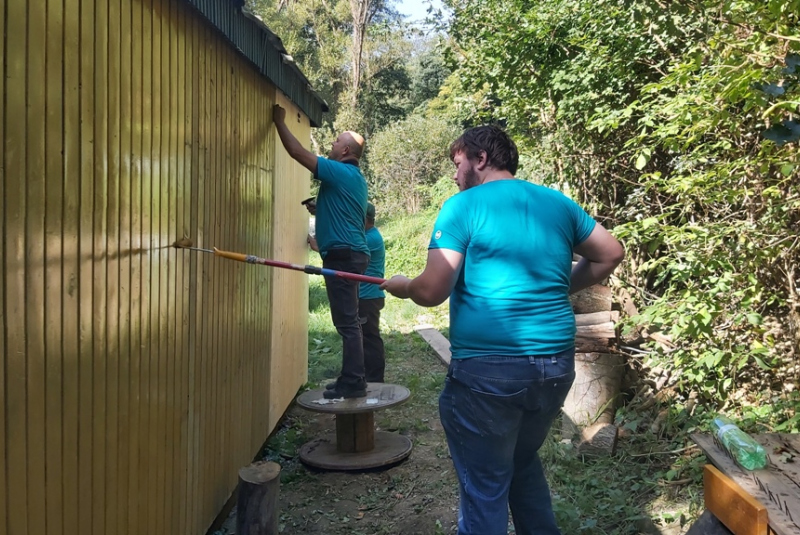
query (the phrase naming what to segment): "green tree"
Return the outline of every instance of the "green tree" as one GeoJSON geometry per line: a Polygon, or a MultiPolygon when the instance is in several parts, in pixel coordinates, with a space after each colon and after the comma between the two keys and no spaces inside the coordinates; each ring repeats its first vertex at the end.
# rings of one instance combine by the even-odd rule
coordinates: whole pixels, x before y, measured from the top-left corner
{"type": "Polygon", "coordinates": [[[370,149],[371,155],[369,173],[370,190],[380,204],[382,212],[416,212],[428,206],[437,189],[437,183],[441,178],[452,176],[453,170],[449,157],[449,144],[461,134],[460,127],[440,117],[427,117],[413,113],[405,119],[392,124],[374,135],[370,149]]]}
{"type": "Polygon", "coordinates": [[[480,121],[503,121],[516,136],[529,174],[566,187],[595,215],[615,229],[628,248],[626,271],[620,274],[639,299],[642,322],[671,334],[675,347],[662,356],[681,368],[683,384],[712,398],[724,397],[733,385],[750,385],[753,391],[767,391],[798,380],[797,347],[800,314],[797,285],[800,242],[796,239],[800,210],[797,140],[799,136],[798,26],[799,0],[678,0],[670,2],[635,0],[449,0],[453,12],[451,58],[456,77],[468,93],[483,94],[484,105],[474,110],[480,121]]]}

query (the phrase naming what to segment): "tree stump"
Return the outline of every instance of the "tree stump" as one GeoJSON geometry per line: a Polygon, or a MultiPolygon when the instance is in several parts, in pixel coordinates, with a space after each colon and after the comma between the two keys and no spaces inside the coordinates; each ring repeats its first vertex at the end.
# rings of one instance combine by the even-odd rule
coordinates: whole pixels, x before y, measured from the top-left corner
{"type": "Polygon", "coordinates": [[[279,476],[281,468],[277,463],[268,461],[260,461],[239,469],[239,484],[237,500],[236,529],[236,535],[278,535],[279,531],[278,523],[279,517],[277,506],[280,479],[279,476]]]}
{"type": "Polygon", "coordinates": [[[566,399],[563,410],[562,434],[569,439],[580,434],[587,447],[591,446],[593,453],[603,450],[612,455],[616,445],[616,427],[612,425],[624,370],[624,357],[618,354],[604,353],[576,353],[575,359],[576,375],[575,382],[566,399]],[[606,429],[599,433],[600,428],[590,428],[596,424],[609,425],[615,430],[606,429]]]}
{"type": "Polygon", "coordinates": [[[581,435],[581,440],[577,447],[577,452],[582,455],[593,456],[600,456],[613,455],[615,451],[618,437],[618,430],[616,426],[610,423],[596,423],[582,430],[581,435]]]}

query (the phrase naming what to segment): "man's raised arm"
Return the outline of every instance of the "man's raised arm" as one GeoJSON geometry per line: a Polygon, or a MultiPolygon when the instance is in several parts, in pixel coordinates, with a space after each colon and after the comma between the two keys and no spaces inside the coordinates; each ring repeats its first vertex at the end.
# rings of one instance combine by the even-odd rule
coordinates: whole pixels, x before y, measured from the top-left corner
{"type": "Polygon", "coordinates": [[[317,165],[317,156],[305,148],[290,131],[285,122],[286,110],[276,103],[273,107],[273,120],[282,143],[287,152],[291,157],[313,173],[316,173],[317,165]]]}

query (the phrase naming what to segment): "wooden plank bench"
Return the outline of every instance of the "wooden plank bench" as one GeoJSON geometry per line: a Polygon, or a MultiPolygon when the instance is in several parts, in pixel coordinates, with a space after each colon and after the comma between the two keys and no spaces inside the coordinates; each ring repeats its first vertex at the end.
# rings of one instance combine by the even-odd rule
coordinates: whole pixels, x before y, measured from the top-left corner
{"type": "MultiPolygon", "coordinates": [[[[800,435],[786,434],[774,434],[754,435],[753,438],[763,445],[769,458],[769,466],[762,470],[748,471],[739,467],[710,434],[695,434],[690,437],[700,446],[714,466],[707,466],[704,475],[704,483],[706,511],[696,524],[710,522],[707,513],[712,513],[733,535],[800,535],[800,468],[796,463],[800,462],[800,435]]],[[[707,528],[696,533],[725,533],[725,531],[712,531],[707,528]]],[[[690,529],[687,535],[695,533],[690,529]]]]}

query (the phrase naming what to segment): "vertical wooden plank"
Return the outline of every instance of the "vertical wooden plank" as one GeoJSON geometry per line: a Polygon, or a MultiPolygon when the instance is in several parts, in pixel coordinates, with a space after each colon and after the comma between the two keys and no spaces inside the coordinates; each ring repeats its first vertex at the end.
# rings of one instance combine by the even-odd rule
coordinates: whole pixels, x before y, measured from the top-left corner
{"type": "MultiPolygon", "coordinates": [[[[249,154],[255,165],[253,176],[254,188],[255,188],[254,199],[260,206],[265,206],[263,202],[263,191],[266,186],[263,182],[263,174],[261,170],[271,163],[271,155],[262,148],[263,140],[255,137],[262,135],[258,125],[254,124],[249,135],[248,142],[252,147],[249,154]]],[[[261,374],[264,367],[263,349],[254,350],[259,357],[253,361],[253,375],[251,383],[253,399],[268,399],[263,396],[263,386],[261,382],[261,374]]],[[[261,95],[251,78],[252,88],[251,92],[250,105],[256,110],[255,117],[261,117],[260,113],[262,108],[261,99],[269,100],[266,95],[261,95]]],[[[266,307],[255,306],[254,309],[256,325],[256,329],[260,330],[264,328],[264,316],[266,307]]],[[[260,414],[269,410],[259,411],[251,410],[250,426],[255,430],[262,430],[260,414]]],[[[262,279],[258,279],[253,290],[253,304],[259,302],[262,279]]],[[[254,223],[260,228],[264,229],[264,234],[269,235],[269,228],[263,225],[263,216],[260,211],[255,217],[254,223]]],[[[264,241],[261,237],[256,242],[260,248],[264,241]]],[[[271,251],[263,249],[266,253],[271,251]]]]}
{"type": "MultiPolygon", "coordinates": [[[[190,267],[191,255],[177,251],[177,263],[179,270],[179,277],[176,286],[178,294],[179,312],[176,345],[178,387],[176,390],[177,408],[181,417],[180,441],[178,450],[181,457],[179,476],[175,493],[180,497],[177,513],[178,517],[175,533],[185,533],[189,531],[188,512],[189,482],[192,464],[191,431],[191,414],[189,402],[189,386],[191,382],[190,324],[192,320],[191,311],[190,267]]],[[[191,64],[187,49],[187,45],[189,37],[186,12],[179,3],[172,1],[172,7],[176,23],[176,45],[174,53],[174,59],[176,67],[176,82],[177,116],[175,120],[177,135],[177,225],[177,234],[189,236],[196,240],[196,235],[191,233],[191,209],[190,205],[192,188],[190,177],[191,169],[191,114],[192,104],[189,79],[191,71],[191,64]]]]}
{"type": "Polygon", "coordinates": [[[82,0],[80,7],[80,60],[79,75],[80,81],[79,118],[80,154],[78,244],[79,264],[78,287],[79,298],[78,319],[79,337],[78,450],[79,528],[81,533],[92,533],[92,526],[95,495],[93,487],[94,464],[93,437],[95,426],[93,419],[93,345],[94,331],[93,306],[94,284],[93,276],[94,214],[94,130],[94,60],[95,56],[94,43],[95,33],[94,0],[82,0]]]}
{"type": "MultiPolygon", "coordinates": [[[[236,452],[229,449],[231,435],[228,409],[230,405],[230,392],[232,388],[230,368],[231,361],[229,357],[232,347],[231,316],[236,312],[230,307],[232,296],[236,289],[232,287],[232,279],[240,265],[229,264],[221,275],[218,297],[222,305],[220,318],[217,359],[219,363],[220,375],[223,379],[216,411],[219,419],[220,433],[218,440],[218,450],[216,462],[218,482],[224,481],[228,464],[226,456],[236,452]]],[[[217,68],[218,80],[217,84],[219,109],[217,116],[218,142],[214,148],[218,156],[218,170],[215,182],[220,193],[217,216],[221,242],[237,244],[231,239],[231,230],[235,222],[230,206],[231,175],[228,163],[229,157],[228,133],[230,122],[230,116],[228,103],[229,89],[229,66],[227,60],[227,47],[220,42],[217,68]]],[[[225,498],[223,485],[217,484],[218,490],[214,506],[225,498]]]]}
{"type": "Polygon", "coordinates": [[[117,425],[118,462],[117,467],[118,476],[117,493],[118,515],[115,532],[122,535],[135,532],[129,532],[129,521],[133,500],[130,493],[133,479],[131,465],[135,449],[135,419],[133,409],[133,378],[134,341],[137,335],[132,305],[133,285],[133,264],[139,261],[139,256],[133,252],[132,235],[132,188],[133,176],[132,125],[135,119],[133,112],[133,59],[132,38],[135,33],[132,16],[132,4],[121,0],[114,0],[119,14],[119,89],[119,203],[119,330],[118,412],[117,425]]]}
{"type": "MultiPolygon", "coordinates": [[[[182,300],[180,292],[180,263],[178,255],[181,251],[167,250],[164,257],[169,267],[169,276],[165,292],[166,298],[165,305],[168,316],[166,343],[163,353],[166,367],[165,382],[166,405],[168,409],[167,432],[165,436],[167,461],[165,479],[165,533],[179,533],[179,504],[182,498],[178,493],[181,468],[185,458],[180,449],[181,414],[178,407],[180,393],[179,372],[181,360],[178,349],[178,331],[182,318],[182,300]]],[[[166,148],[168,156],[167,178],[164,182],[162,191],[166,191],[164,198],[167,208],[166,238],[161,240],[166,244],[180,236],[177,223],[179,208],[177,182],[177,160],[179,149],[177,142],[177,132],[179,103],[175,94],[177,76],[179,67],[176,62],[177,27],[175,17],[175,3],[171,0],[164,0],[163,15],[162,77],[164,81],[166,114],[166,148]]]]}
{"type": "Polygon", "coordinates": [[[78,279],[79,269],[79,228],[78,224],[80,201],[79,195],[81,166],[80,139],[80,0],[64,0],[64,38],[63,55],[64,59],[63,142],[64,159],[63,163],[62,252],[63,257],[62,280],[62,384],[63,452],[61,461],[63,472],[63,509],[65,533],[79,533],[78,517],[80,492],[78,483],[79,479],[79,379],[78,366],[80,350],[78,341],[79,295],[78,279]]]}
{"type": "MultiPolygon", "coordinates": [[[[214,427],[216,423],[213,412],[215,389],[212,381],[215,350],[213,329],[217,319],[214,304],[214,277],[216,265],[203,257],[203,298],[200,306],[203,316],[203,338],[204,364],[201,376],[202,387],[200,391],[204,393],[201,410],[202,446],[200,461],[200,483],[198,491],[202,510],[206,509],[210,504],[208,500],[208,492],[199,489],[208,489],[208,483],[214,475],[208,460],[214,455],[210,438],[215,431],[214,427]]],[[[206,78],[203,106],[201,110],[202,133],[201,141],[203,149],[201,179],[203,197],[201,201],[203,232],[208,243],[215,243],[216,236],[214,232],[213,208],[215,195],[211,187],[214,172],[212,166],[212,147],[214,143],[210,117],[214,114],[212,89],[216,81],[213,77],[212,67],[214,59],[213,52],[213,43],[209,42],[207,29],[202,26],[203,46],[205,55],[202,76],[206,78]]]]}
{"type": "MultiPolygon", "coordinates": [[[[253,210],[246,196],[245,168],[241,161],[241,142],[239,135],[243,120],[243,116],[239,106],[240,92],[242,86],[241,77],[244,73],[235,62],[239,59],[232,53],[231,72],[231,106],[232,128],[231,147],[232,151],[231,168],[235,174],[233,186],[235,204],[233,209],[236,214],[236,232],[241,250],[247,250],[248,241],[246,235],[248,229],[242,224],[253,210]]],[[[230,409],[231,419],[237,440],[238,447],[246,452],[250,449],[242,424],[242,398],[246,393],[244,368],[252,358],[245,346],[247,334],[252,331],[249,325],[251,318],[245,314],[244,308],[248,283],[254,274],[248,270],[243,270],[237,280],[237,291],[235,297],[236,315],[238,319],[236,326],[237,335],[235,344],[238,361],[234,367],[236,381],[230,409]]],[[[237,468],[242,467],[238,458],[231,458],[228,465],[232,471],[238,473],[237,468]]]]}
{"type": "MultiPolygon", "coordinates": [[[[242,353],[248,357],[242,366],[241,386],[242,392],[237,409],[239,420],[238,425],[243,431],[243,440],[248,450],[255,451],[252,441],[254,429],[248,424],[252,411],[247,407],[248,400],[253,400],[251,391],[252,383],[252,365],[255,361],[251,345],[252,341],[251,333],[255,332],[254,325],[256,320],[254,316],[255,310],[250,307],[255,278],[255,274],[246,279],[242,292],[241,312],[247,320],[247,336],[242,342],[242,353]]],[[[241,149],[237,158],[243,185],[240,189],[243,196],[243,200],[249,207],[254,201],[252,187],[252,166],[248,156],[249,147],[245,148],[249,138],[251,120],[247,108],[252,90],[249,81],[249,69],[243,69],[237,78],[238,91],[237,96],[237,115],[239,123],[235,145],[241,149]]],[[[252,219],[258,212],[254,210],[249,210],[240,221],[245,229],[258,228],[252,225],[252,219]]],[[[256,251],[250,232],[246,232],[244,242],[248,250],[256,251]]]]}
{"type": "Polygon", "coordinates": [[[142,5],[142,102],[141,145],[142,157],[141,196],[140,210],[141,214],[141,246],[143,250],[142,283],[140,311],[142,324],[140,392],[142,398],[140,417],[140,488],[146,493],[139,497],[140,521],[145,523],[148,528],[154,525],[153,515],[157,491],[153,477],[157,467],[152,448],[152,440],[157,431],[154,427],[156,422],[154,412],[157,406],[152,386],[155,377],[154,368],[155,357],[152,344],[157,328],[153,321],[152,314],[154,306],[152,296],[153,287],[154,255],[151,249],[153,244],[153,221],[154,217],[152,191],[153,187],[153,93],[152,40],[153,4],[152,0],[143,0],[142,5]]]}
{"type": "Polygon", "coordinates": [[[121,480],[119,473],[120,423],[120,361],[122,352],[120,330],[128,325],[120,323],[123,307],[120,297],[121,232],[120,193],[120,42],[122,29],[120,25],[120,0],[102,0],[106,3],[107,15],[107,73],[104,81],[107,93],[107,185],[106,298],[107,360],[105,397],[107,410],[105,439],[106,463],[105,491],[106,495],[105,531],[118,533],[121,480]]]}
{"type": "MultiPolygon", "coordinates": [[[[248,283],[256,274],[249,270],[243,270],[237,280],[236,306],[238,321],[236,325],[237,333],[236,351],[238,358],[237,364],[234,368],[236,380],[233,401],[230,411],[240,450],[245,451],[245,456],[239,459],[251,459],[254,452],[250,452],[250,445],[242,422],[243,418],[242,401],[247,392],[245,387],[246,377],[244,369],[248,362],[253,360],[252,354],[247,351],[246,343],[252,330],[250,325],[251,319],[245,311],[248,283]]],[[[245,225],[248,216],[255,211],[246,194],[246,168],[241,160],[242,150],[240,135],[244,117],[239,106],[243,84],[242,78],[246,73],[246,69],[242,69],[235,54],[231,51],[232,59],[231,80],[232,84],[231,101],[231,115],[233,119],[231,144],[232,152],[232,169],[236,176],[234,184],[235,200],[234,212],[236,213],[237,226],[238,241],[243,250],[247,250],[247,234],[249,230],[245,225]]],[[[238,473],[241,463],[238,459],[232,459],[228,462],[232,472],[238,473]]]]}
{"type": "MultiPolygon", "coordinates": [[[[251,88],[248,107],[256,110],[253,116],[250,132],[246,141],[249,147],[248,156],[253,165],[251,175],[253,195],[253,201],[260,206],[264,206],[262,200],[263,196],[262,171],[270,160],[270,156],[265,150],[265,137],[270,127],[267,116],[261,116],[262,100],[269,102],[268,95],[260,91],[253,81],[255,74],[249,77],[251,88]]],[[[255,378],[264,362],[264,350],[259,340],[254,340],[253,353],[257,356],[252,365],[252,374],[253,378],[249,381],[252,394],[251,403],[261,395],[260,380],[255,378]]],[[[259,294],[264,278],[256,278],[252,287],[251,309],[254,315],[254,327],[259,333],[264,329],[264,316],[266,307],[259,306],[259,294]]],[[[258,228],[263,228],[265,232],[253,237],[253,244],[258,250],[269,251],[263,247],[263,236],[269,234],[269,228],[262,225],[264,215],[260,212],[254,215],[252,222],[258,228]]],[[[255,434],[260,434],[264,432],[263,428],[258,426],[259,418],[258,413],[269,413],[269,406],[268,402],[264,410],[258,412],[249,407],[248,413],[253,413],[247,422],[255,434]]]]}
{"type": "MultiPolygon", "coordinates": [[[[216,356],[217,352],[216,341],[218,337],[216,330],[219,324],[216,280],[221,267],[215,263],[208,262],[206,284],[203,303],[208,319],[206,333],[206,364],[203,374],[205,388],[200,391],[209,393],[203,410],[204,432],[203,440],[204,446],[201,469],[202,479],[201,489],[205,489],[202,502],[204,511],[213,506],[213,485],[209,484],[216,478],[214,462],[216,458],[215,436],[218,432],[216,415],[214,411],[219,385],[210,379],[218,376],[216,356]]],[[[215,213],[218,194],[214,187],[216,164],[214,148],[217,142],[215,125],[219,123],[212,119],[217,115],[215,86],[219,82],[215,72],[216,56],[215,43],[208,39],[207,44],[207,58],[205,73],[209,80],[206,90],[205,112],[203,116],[205,134],[203,144],[206,155],[204,168],[205,212],[204,229],[211,243],[218,243],[215,213]]],[[[205,27],[203,32],[207,40],[210,35],[205,27]]]]}
{"type": "MultiPolygon", "coordinates": [[[[5,133],[6,125],[6,102],[5,97],[0,100],[0,206],[3,210],[0,214],[0,223],[3,227],[0,231],[0,268],[3,273],[0,277],[0,313],[2,313],[2,333],[0,337],[0,369],[4,370],[4,376],[0,381],[0,399],[6,400],[7,389],[6,385],[8,378],[5,372],[8,368],[7,331],[8,327],[6,319],[8,315],[6,300],[7,293],[5,289],[7,269],[5,247],[8,226],[6,217],[7,211],[6,206],[5,165],[6,141],[5,133]]],[[[8,524],[9,513],[7,507],[8,494],[7,489],[8,478],[7,455],[7,444],[10,437],[8,433],[6,412],[9,408],[5,405],[0,411],[0,528],[10,533],[10,528],[8,524]]],[[[6,57],[5,38],[0,38],[0,57],[3,61],[0,65],[0,95],[6,95],[6,57]]],[[[6,19],[6,0],[0,0],[0,28],[7,36],[6,19]]]]}
{"type": "MultiPolygon", "coordinates": [[[[246,79],[246,94],[242,100],[242,112],[246,120],[246,126],[242,133],[242,142],[247,149],[244,156],[247,165],[248,197],[251,203],[258,204],[258,193],[257,180],[258,174],[257,147],[253,144],[257,119],[258,108],[256,105],[255,88],[252,82],[252,75],[248,73],[246,79]],[[255,113],[248,111],[252,109],[255,113]]],[[[254,438],[261,433],[253,424],[253,410],[255,398],[253,376],[256,364],[259,359],[259,345],[255,337],[248,342],[246,350],[254,356],[247,368],[247,374],[244,380],[248,393],[244,400],[242,408],[244,417],[243,422],[250,434],[249,444],[254,452],[259,446],[254,438]]],[[[259,314],[255,299],[258,282],[258,276],[251,279],[247,292],[247,310],[252,318],[251,329],[258,333],[259,314]]],[[[257,228],[260,211],[252,214],[247,218],[246,223],[249,228],[257,228]]],[[[259,250],[257,236],[249,235],[250,247],[254,250],[259,250]]]]}
{"type": "Polygon", "coordinates": [[[162,120],[161,67],[160,0],[150,0],[149,5],[149,39],[150,49],[148,73],[150,77],[150,169],[149,192],[150,220],[148,244],[150,268],[149,314],[150,318],[148,391],[150,399],[148,437],[148,486],[149,490],[148,525],[158,533],[163,531],[163,475],[165,464],[162,442],[164,434],[164,407],[162,397],[162,389],[160,341],[163,333],[160,296],[161,292],[162,268],[160,242],[162,217],[160,200],[162,175],[161,164],[163,157],[161,142],[162,120]]]}
{"type": "Polygon", "coordinates": [[[45,177],[45,240],[44,244],[45,260],[45,308],[44,313],[46,365],[45,406],[46,428],[45,436],[46,456],[44,464],[47,476],[45,492],[46,508],[45,513],[48,533],[59,535],[63,533],[63,507],[62,482],[65,475],[61,460],[63,444],[62,427],[62,376],[63,372],[62,329],[62,260],[64,252],[62,248],[64,160],[62,150],[64,139],[63,55],[64,29],[63,0],[47,0],[46,78],[45,177]]]}
{"type": "Polygon", "coordinates": [[[144,38],[143,31],[143,2],[131,2],[131,60],[130,71],[131,75],[130,150],[131,155],[130,178],[130,250],[135,253],[131,256],[130,313],[130,341],[129,390],[130,403],[129,410],[129,462],[128,469],[129,483],[126,527],[129,534],[136,535],[146,530],[147,521],[142,512],[142,504],[146,502],[147,490],[141,475],[145,465],[140,462],[141,451],[147,427],[141,420],[146,410],[147,403],[142,391],[145,352],[141,349],[146,341],[142,309],[142,294],[146,291],[143,283],[146,255],[143,251],[142,233],[143,225],[142,197],[143,181],[143,134],[145,117],[143,113],[145,88],[143,83],[145,61],[143,57],[144,38]]]}
{"type": "Polygon", "coordinates": [[[106,320],[107,314],[108,214],[108,82],[108,0],[94,0],[92,8],[94,15],[94,60],[92,64],[93,88],[92,106],[93,116],[92,126],[93,154],[92,167],[86,175],[91,181],[93,186],[92,226],[93,230],[92,247],[92,384],[92,534],[101,535],[106,534],[106,511],[108,507],[106,482],[109,470],[106,456],[107,418],[107,365],[109,356],[107,350],[108,337],[106,320]]]}
{"type": "Polygon", "coordinates": [[[106,512],[108,508],[108,491],[106,484],[109,470],[106,455],[107,419],[108,415],[106,393],[108,381],[107,374],[109,355],[107,350],[108,336],[106,320],[108,301],[107,275],[108,263],[108,55],[108,0],[94,0],[94,14],[95,20],[93,76],[94,85],[92,137],[94,141],[94,156],[91,176],[94,189],[92,212],[93,216],[92,265],[92,448],[92,532],[98,535],[106,534],[106,512]]]}
{"type": "MultiPolygon", "coordinates": [[[[199,388],[202,371],[203,347],[199,339],[202,332],[202,316],[199,311],[199,305],[203,288],[201,263],[203,255],[194,255],[190,257],[189,278],[189,356],[188,390],[187,397],[189,414],[188,423],[189,456],[188,471],[185,499],[187,503],[186,532],[198,529],[197,517],[199,479],[198,475],[200,462],[200,421],[199,388]]],[[[205,243],[199,226],[200,212],[200,104],[203,94],[203,88],[198,73],[200,66],[201,52],[199,44],[198,26],[196,15],[185,12],[187,37],[186,61],[188,70],[186,78],[186,94],[191,96],[191,106],[187,107],[188,116],[185,123],[191,144],[191,149],[189,155],[189,178],[191,192],[190,207],[190,235],[200,244],[205,243]]]]}
{"type": "MultiPolygon", "coordinates": [[[[202,319],[201,328],[202,368],[199,375],[200,388],[196,391],[200,400],[199,416],[200,434],[200,447],[198,463],[198,485],[197,489],[198,507],[197,514],[202,517],[202,511],[209,505],[206,491],[211,472],[208,462],[211,450],[209,436],[215,423],[210,409],[213,405],[214,394],[213,385],[209,379],[212,375],[213,354],[214,354],[212,329],[215,321],[213,302],[213,278],[214,263],[204,256],[200,258],[202,270],[202,291],[201,298],[198,302],[198,313],[202,319]]],[[[199,111],[200,135],[200,165],[199,178],[200,196],[198,200],[200,215],[199,223],[205,243],[213,244],[215,237],[213,233],[213,221],[210,217],[214,194],[209,191],[209,184],[212,179],[210,146],[214,144],[211,136],[209,115],[213,113],[211,95],[214,82],[210,70],[212,63],[212,43],[208,42],[209,36],[206,27],[198,22],[203,57],[201,65],[202,71],[195,76],[204,82],[202,88],[203,93],[202,102],[199,111]]]]}
{"type": "MultiPolygon", "coordinates": [[[[208,508],[213,509],[224,497],[222,489],[218,482],[224,477],[223,459],[224,445],[226,443],[225,416],[224,412],[227,386],[229,381],[226,375],[227,360],[222,358],[223,353],[228,353],[226,341],[227,321],[230,312],[227,305],[229,294],[226,287],[226,280],[234,266],[230,265],[221,265],[215,270],[214,289],[214,302],[218,303],[214,333],[214,372],[216,392],[212,409],[214,414],[215,426],[214,434],[210,437],[214,445],[214,455],[210,459],[213,475],[211,499],[208,508]]],[[[214,132],[214,142],[210,148],[214,159],[212,180],[214,195],[214,209],[213,220],[216,243],[229,243],[226,233],[229,225],[225,220],[227,201],[225,184],[227,180],[225,176],[224,131],[226,122],[224,97],[225,87],[224,43],[215,40],[214,53],[214,113],[212,117],[214,132]]]]}
{"type": "Polygon", "coordinates": [[[154,79],[158,81],[158,86],[155,92],[160,97],[157,109],[157,123],[159,127],[157,139],[159,145],[157,161],[159,165],[157,196],[159,219],[158,229],[159,259],[158,303],[159,315],[158,357],[158,375],[159,427],[161,431],[158,441],[159,455],[157,529],[163,532],[170,532],[166,528],[168,519],[171,514],[169,489],[172,480],[168,474],[173,463],[171,453],[172,431],[173,425],[171,404],[168,398],[172,396],[169,383],[170,371],[169,362],[171,355],[167,350],[175,310],[167,293],[173,285],[171,281],[174,276],[172,264],[169,260],[169,250],[163,247],[169,243],[170,232],[170,215],[171,209],[169,196],[171,152],[169,144],[170,121],[169,80],[169,0],[159,0],[156,4],[154,26],[154,42],[158,45],[154,52],[154,79]]]}
{"type": "MultiPolygon", "coordinates": [[[[217,427],[218,423],[214,409],[216,405],[219,386],[218,381],[211,379],[219,377],[217,367],[217,348],[219,317],[219,303],[217,299],[217,280],[219,276],[219,269],[225,269],[216,263],[207,262],[208,275],[206,281],[207,286],[204,297],[204,309],[210,317],[205,330],[208,341],[206,366],[204,372],[204,382],[206,386],[202,391],[209,393],[203,412],[204,422],[204,448],[201,471],[203,478],[201,487],[203,494],[203,511],[213,507],[213,482],[216,478],[215,468],[217,427]]],[[[214,148],[216,144],[217,106],[215,89],[218,82],[216,74],[216,47],[208,30],[204,26],[204,34],[208,44],[208,57],[205,70],[210,82],[206,87],[207,94],[206,107],[204,115],[205,129],[204,149],[206,153],[205,173],[204,178],[206,217],[204,222],[205,232],[211,243],[218,243],[216,212],[218,193],[215,188],[216,161],[214,148]]]]}
{"type": "Polygon", "coordinates": [[[45,171],[45,88],[46,84],[45,53],[46,4],[39,2],[28,7],[28,30],[26,146],[26,209],[25,288],[26,304],[25,308],[27,364],[27,410],[28,438],[27,481],[28,495],[27,500],[28,528],[30,534],[45,533],[46,528],[45,517],[42,513],[46,508],[45,495],[42,491],[46,486],[45,468],[45,365],[44,315],[45,305],[44,281],[45,171]]]}
{"type": "MultiPolygon", "coordinates": [[[[261,140],[256,138],[259,132],[258,123],[261,121],[255,120],[251,126],[245,140],[249,148],[247,156],[252,165],[253,201],[262,206],[261,197],[262,187],[261,180],[262,170],[268,157],[260,147],[261,140]]],[[[263,359],[261,350],[254,346],[253,351],[258,357],[254,359],[251,368],[250,389],[252,393],[252,400],[258,399],[261,394],[260,384],[260,368],[263,359]]],[[[252,288],[252,297],[254,320],[254,328],[260,331],[262,327],[264,307],[257,306],[261,279],[257,278],[252,288]]],[[[253,76],[248,76],[248,84],[250,88],[247,107],[256,110],[252,117],[261,118],[260,114],[261,106],[259,102],[259,96],[264,99],[253,82],[253,76]]],[[[255,433],[262,430],[258,427],[259,417],[259,412],[251,409],[248,423],[255,433]]],[[[268,234],[269,228],[261,226],[263,213],[259,212],[253,216],[251,223],[264,230],[264,234],[268,234]]],[[[261,250],[262,238],[254,236],[252,245],[261,250]]],[[[262,121],[269,121],[265,117],[262,121]]],[[[265,254],[271,251],[264,250],[265,254]]]]}
{"type": "MultiPolygon", "coordinates": [[[[6,359],[5,378],[7,387],[5,400],[7,444],[6,456],[7,468],[7,484],[8,533],[29,533],[27,509],[28,485],[27,477],[28,451],[28,432],[26,419],[27,373],[25,338],[26,287],[25,258],[26,246],[25,223],[26,213],[24,180],[9,180],[5,185],[5,264],[4,269],[6,292],[5,326],[6,332],[6,359]]],[[[26,3],[10,2],[6,7],[7,24],[5,39],[19,45],[6,56],[5,104],[6,108],[4,141],[5,171],[10,177],[26,177],[26,148],[27,126],[26,120],[27,8],[26,3]]]]}

